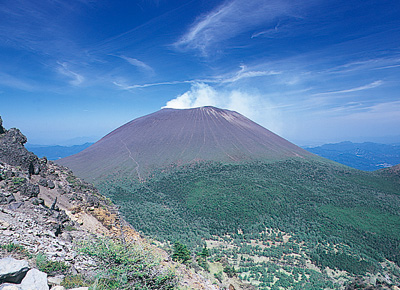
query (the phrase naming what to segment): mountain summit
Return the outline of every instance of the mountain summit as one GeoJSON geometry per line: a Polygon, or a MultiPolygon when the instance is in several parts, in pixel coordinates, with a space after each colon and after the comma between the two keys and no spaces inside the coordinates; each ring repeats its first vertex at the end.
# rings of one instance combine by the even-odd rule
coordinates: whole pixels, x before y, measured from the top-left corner
{"type": "Polygon", "coordinates": [[[132,173],[141,178],[154,169],[161,168],[171,165],[180,165],[200,161],[215,161],[231,163],[245,162],[258,160],[265,161],[272,161],[313,156],[314,155],[291,143],[236,112],[208,106],[190,109],[163,109],[154,113],[138,118],[116,129],[85,150],[72,156],[62,159],[57,162],[70,168],[81,177],[88,179],[96,179],[114,172],[132,173]]]}

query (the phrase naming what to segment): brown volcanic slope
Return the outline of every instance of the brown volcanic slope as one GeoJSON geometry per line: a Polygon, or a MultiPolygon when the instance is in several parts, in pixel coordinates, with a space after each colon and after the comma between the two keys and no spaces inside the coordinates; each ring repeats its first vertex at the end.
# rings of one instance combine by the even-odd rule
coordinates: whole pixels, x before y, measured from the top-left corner
{"type": "Polygon", "coordinates": [[[88,148],[77,154],[61,159],[57,163],[67,166],[73,170],[77,175],[88,180],[94,180],[115,173],[133,174],[137,177],[142,178],[152,170],[174,164],[178,165],[198,161],[244,162],[257,160],[266,161],[272,161],[293,158],[304,158],[315,156],[282,138],[236,112],[212,107],[202,107],[191,109],[163,109],[154,113],[138,118],[116,129],[88,148]]]}

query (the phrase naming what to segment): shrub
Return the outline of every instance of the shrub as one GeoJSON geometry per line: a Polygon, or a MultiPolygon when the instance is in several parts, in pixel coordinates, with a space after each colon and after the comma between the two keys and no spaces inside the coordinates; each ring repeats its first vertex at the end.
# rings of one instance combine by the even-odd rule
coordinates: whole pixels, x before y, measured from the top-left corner
{"type": "Polygon", "coordinates": [[[6,252],[11,253],[21,253],[25,252],[25,250],[23,246],[16,244],[15,244],[11,242],[11,243],[6,244],[2,245],[0,245],[0,248],[5,250],[6,252]]]}
{"type": "Polygon", "coordinates": [[[223,279],[223,274],[221,270],[220,272],[216,273],[214,273],[214,276],[221,284],[223,279]]]}
{"type": "Polygon", "coordinates": [[[82,254],[92,257],[96,262],[99,270],[94,285],[94,289],[98,290],[113,289],[125,290],[130,289],[174,289],[176,282],[175,274],[169,269],[163,269],[160,265],[154,253],[140,245],[128,244],[127,245],[105,238],[96,238],[83,245],[81,249],[82,254]]]}
{"type": "Polygon", "coordinates": [[[207,262],[207,257],[209,257],[210,256],[208,248],[205,245],[202,249],[202,251],[197,254],[197,258],[196,259],[200,267],[202,267],[205,271],[209,272],[209,266],[207,262]]]}
{"type": "Polygon", "coordinates": [[[66,276],[63,280],[61,284],[61,286],[63,286],[68,289],[73,288],[79,287],[83,287],[90,286],[91,284],[88,280],[87,278],[82,275],[72,275],[70,276],[66,276]]]}
{"type": "Polygon", "coordinates": [[[36,265],[39,270],[48,274],[54,275],[57,274],[65,274],[69,268],[71,266],[69,266],[63,262],[49,260],[44,254],[39,253],[36,257],[36,265]]]}
{"type": "Polygon", "coordinates": [[[177,241],[174,243],[172,259],[175,261],[179,261],[183,263],[186,263],[191,260],[191,254],[186,245],[183,244],[178,241],[177,241]]]}
{"type": "Polygon", "coordinates": [[[228,265],[229,266],[226,266],[223,270],[227,275],[230,278],[234,277],[236,275],[236,271],[234,267],[232,265],[232,267],[228,265]]]}

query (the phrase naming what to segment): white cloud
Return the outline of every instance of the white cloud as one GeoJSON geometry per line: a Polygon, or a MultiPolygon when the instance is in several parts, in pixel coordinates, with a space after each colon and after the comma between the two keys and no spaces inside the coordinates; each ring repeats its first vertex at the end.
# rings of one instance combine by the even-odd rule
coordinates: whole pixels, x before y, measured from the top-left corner
{"type": "Polygon", "coordinates": [[[257,71],[247,70],[246,66],[242,65],[239,71],[233,74],[231,73],[224,75],[216,76],[208,78],[202,79],[175,81],[159,82],[155,83],[139,84],[130,85],[120,82],[114,81],[113,84],[125,90],[129,90],[139,88],[143,88],[155,86],[172,85],[189,83],[192,84],[200,83],[215,84],[220,84],[233,83],[243,79],[250,78],[265,76],[269,76],[281,74],[281,72],[275,71],[257,71]]]}
{"type": "Polygon", "coordinates": [[[31,91],[35,89],[35,87],[31,84],[30,84],[23,80],[10,75],[5,73],[0,72],[0,85],[10,87],[19,89],[27,91],[31,91]]]}
{"type": "Polygon", "coordinates": [[[220,80],[221,83],[230,83],[238,81],[242,79],[249,78],[258,77],[263,76],[276,75],[280,74],[280,72],[274,71],[248,71],[246,70],[246,66],[242,65],[241,67],[240,65],[241,70],[234,75],[235,76],[222,78],[220,80]]]}
{"type": "Polygon", "coordinates": [[[114,80],[113,84],[125,90],[128,90],[140,88],[145,88],[154,86],[171,85],[181,84],[188,83],[194,83],[194,81],[178,81],[162,82],[154,83],[140,84],[130,85],[123,83],[115,81],[114,80]]]}
{"type": "Polygon", "coordinates": [[[125,60],[130,64],[138,68],[139,69],[148,73],[154,74],[154,70],[152,67],[145,63],[137,59],[121,55],[122,56],[117,56],[120,58],[125,60]]]}
{"type": "Polygon", "coordinates": [[[182,109],[199,107],[206,106],[219,106],[221,102],[221,98],[219,98],[218,93],[211,87],[203,83],[197,83],[192,86],[191,91],[188,91],[172,100],[168,101],[164,108],[171,108],[182,109]]]}
{"type": "Polygon", "coordinates": [[[60,65],[57,70],[60,74],[64,75],[72,79],[72,80],[69,81],[70,84],[76,86],[80,85],[85,79],[83,76],[73,71],[68,68],[68,64],[64,62],[65,63],[57,63],[60,65]]]}
{"type": "MultiPolygon", "coordinates": [[[[209,49],[214,45],[234,37],[239,34],[259,27],[267,23],[271,23],[282,16],[292,16],[297,17],[296,13],[300,11],[300,4],[284,0],[272,0],[268,1],[262,0],[234,0],[225,3],[195,21],[186,33],[174,44],[177,48],[188,49],[195,49],[200,50],[203,54],[207,55],[209,49]]],[[[251,36],[249,31],[249,37],[251,36]]]]}
{"type": "Polygon", "coordinates": [[[252,38],[261,37],[259,36],[272,38],[275,37],[278,33],[280,24],[278,21],[278,25],[277,23],[274,28],[261,31],[262,32],[253,33],[251,37],[252,38]]]}
{"type": "Polygon", "coordinates": [[[369,84],[353,88],[345,90],[334,91],[321,93],[315,94],[313,95],[326,95],[337,94],[353,92],[366,90],[374,88],[381,86],[384,82],[382,80],[378,80],[369,84]]]}
{"type": "Polygon", "coordinates": [[[225,91],[216,89],[204,83],[196,83],[192,85],[191,90],[188,91],[167,102],[165,108],[185,109],[206,106],[213,106],[225,109],[236,111],[268,128],[274,132],[279,133],[282,127],[279,116],[278,106],[271,104],[264,95],[264,97],[257,94],[250,94],[239,90],[225,91]]]}

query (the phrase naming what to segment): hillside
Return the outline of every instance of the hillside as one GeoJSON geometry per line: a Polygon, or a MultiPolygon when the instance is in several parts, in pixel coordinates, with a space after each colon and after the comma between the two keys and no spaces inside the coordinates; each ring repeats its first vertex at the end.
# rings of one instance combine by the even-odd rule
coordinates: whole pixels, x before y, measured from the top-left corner
{"type": "Polygon", "coordinates": [[[116,172],[126,175],[134,176],[140,179],[153,170],[171,165],[177,165],[200,161],[217,161],[231,163],[249,162],[255,160],[273,161],[291,158],[310,158],[314,155],[302,149],[237,113],[212,107],[203,107],[192,109],[163,109],[157,112],[136,119],[116,129],[88,148],[78,154],[56,161],[58,163],[69,167],[79,176],[89,181],[100,179],[116,172]]]}
{"type": "Polygon", "coordinates": [[[122,178],[104,181],[97,187],[121,207],[121,212],[134,227],[160,240],[180,240],[194,247],[205,244],[213,250],[212,260],[224,259],[238,272],[241,278],[263,289],[275,289],[272,285],[296,289],[342,289],[358,276],[365,277],[367,284],[385,283],[399,285],[400,281],[399,255],[400,235],[400,193],[398,185],[390,178],[382,178],[379,174],[362,172],[338,166],[327,167],[325,163],[288,160],[272,163],[259,162],[243,164],[201,163],[158,172],[150,179],[141,183],[122,178]]]}
{"type": "Polygon", "coordinates": [[[218,279],[236,276],[260,289],[352,289],[364,284],[369,289],[400,286],[400,213],[400,191],[394,176],[380,172],[363,172],[316,156],[303,150],[235,112],[207,107],[189,110],[163,110],[135,120],[117,129],[92,146],[78,154],[59,161],[65,164],[71,162],[70,166],[85,178],[95,181],[97,188],[119,206],[122,214],[137,230],[164,243],[180,241],[197,253],[208,247],[211,255],[206,268],[218,279]],[[100,166],[110,163],[106,170],[100,166]],[[90,172],[95,164],[100,167],[90,172]]]}
{"type": "Polygon", "coordinates": [[[0,276],[0,289],[19,290],[42,290],[51,289],[64,290],[83,286],[78,290],[99,289],[171,289],[188,287],[195,289],[217,289],[211,282],[184,265],[174,262],[166,251],[159,248],[136,231],[121,217],[117,208],[111,201],[103,196],[91,185],[79,179],[68,169],[36,156],[25,148],[26,137],[17,129],[4,130],[0,116],[0,276]]]}
{"type": "Polygon", "coordinates": [[[387,144],[381,144],[369,142],[360,143],[344,142],[333,144],[326,144],[321,146],[309,148],[304,148],[308,151],[317,155],[354,168],[362,170],[371,171],[392,166],[400,163],[400,146],[395,144],[391,145],[387,144]]]}

